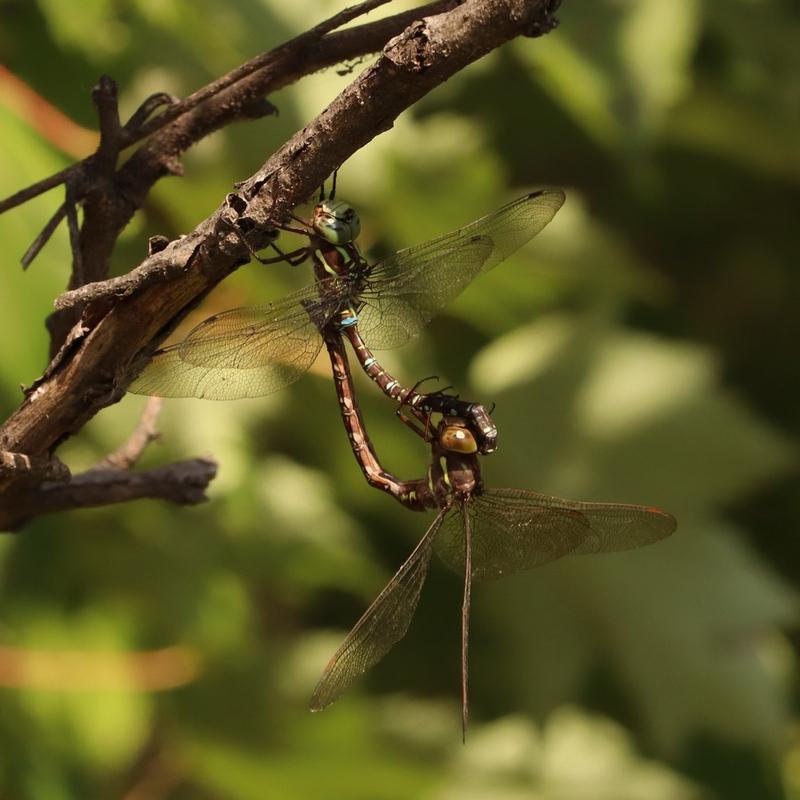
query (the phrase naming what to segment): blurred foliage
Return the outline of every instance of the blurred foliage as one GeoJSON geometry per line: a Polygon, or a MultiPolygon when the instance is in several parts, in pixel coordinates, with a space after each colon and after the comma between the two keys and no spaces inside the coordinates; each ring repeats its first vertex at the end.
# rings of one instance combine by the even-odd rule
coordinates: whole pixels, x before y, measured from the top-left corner
{"type": "MultiPolygon", "coordinates": [[[[352,461],[325,364],[279,396],[234,403],[169,401],[145,465],[211,451],[222,464],[209,504],[188,510],[147,502],[41,518],[0,544],[0,798],[241,798],[645,800],[800,798],[796,625],[800,556],[797,440],[800,435],[800,336],[797,217],[800,200],[800,9],[788,0],[601,0],[565,0],[559,30],[541,40],[518,40],[443,85],[345,165],[339,192],[361,210],[364,246],[377,255],[443,233],[542,183],[564,186],[569,202],[534,244],[470,289],[416,341],[384,359],[407,382],[433,373],[484,403],[494,401],[503,447],[486,464],[487,481],[576,497],[660,504],[678,516],[679,531],[670,541],[633,553],[570,559],[475,590],[471,656],[473,725],[465,748],[458,732],[458,577],[434,568],[409,636],[359,688],[322,715],[307,714],[309,691],[340,638],[425,529],[425,522],[367,488],[352,461]]],[[[75,5],[51,0],[1,0],[0,54],[10,71],[70,118],[41,127],[37,110],[0,81],[0,193],[5,196],[81,156],[61,149],[70,125],[94,126],[89,89],[103,71],[117,78],[127,114],[153,90],[185,94],[344,6],[335,2],[96,0],[75,5]]],[[[331,68],[273,96],[281,116],[231,127],[187,153],[185,178],[162,180],[120,241],[113,268],[123,272],[142,260],[149,234],[176,236],[188,230],[351,80],[331,68]]],[[[26,274],[15,263],[61,200],[55,191],[0,218],[5,263],[0,273],[0,407],[8,414],[46,363],[44,318],[67,281],[68,240],[62,228],[26,274]]],[[[360,379],[372,439],[389,469],[409,478],[425,470],[426,450],[393,420],[392,408],[360,379]]],[[[143,405],[130,396],[94,420],[59,452],[74,471],[89,466],[126,438],[143,405]]],[[[250,266],[226,281],[195,316],[278,296],[310,279],[309,271],[250,266]]]]}

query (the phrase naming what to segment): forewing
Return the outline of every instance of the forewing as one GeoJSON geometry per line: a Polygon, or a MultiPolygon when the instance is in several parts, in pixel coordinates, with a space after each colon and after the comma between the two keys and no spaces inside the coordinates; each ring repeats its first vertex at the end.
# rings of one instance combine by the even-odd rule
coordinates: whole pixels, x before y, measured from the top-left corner
{"type": "Polygon", "coordinates": [[[327,322],[340,304],[340,282],[331,282],[312,285],[275,303],[231,310],[212,316],[195,327],[182,342],[156,351],[151,361],[129,388],[129,392],[167,397],[194,397],[223,400],[262,396],[283,388],[301,377],[313,362],[321,346],[319,328],[327,322]]]}
{"type": "MultiPolygon", "coordinates": [[[[538,497],[506,496],[503,489],[498,490],[490,489],[465,501],[472,521],[472,577],[476,580],[491,579],[538,566],[576,551],[592,533],[589,522],[580,511],[549,508],[538,502],[538,497]]],[[[454,515],[445,519],[437,544],[437,552],[446,565],[458,573],[463,573],[465,561],[463,523],[459,516],[454,515]]]]}
{"type": "Polygon", "coordinates": [[[321,710],[336,700],[364,673],[378,662],[406,633],[415,612],[430,562],[433,543],[449,510],[441,510],[426,533],[408,558],[355,625],[326,667],[311,697],[311,711],[321,710]]]}
{"type": "Polygon", "coordinates": [[[301,377],[310,367],[321,347],[322,339],[316,329],[309,332],[309,336],[298,340],[293,345],[293,349],[284,353],[286,360],[248,368],[198,366],[181,358],[181,345],[172,346],[156,352],[151,361],[129,387],[130,393],[163,397],[191,397],[213,400],[228,400],[259,397],[286,387],[301,377]]]}
{"type": "Polygon", "coordinates": [[[538,504],[554,512],[582,514],[592,532],[572,553],[577,554],[624,551],[651,544],[669,536],[676,530],[677,522],[673,516],[659,508],[630,504],[575,501],[519,489],[499,489],[489,491],[493,503],[519,503],[538,504]]]}
{"type": "MultiPolygon", "coordinates": [[[[470,500],[470,511],[473,521],[473,578],[488,579],[531,568],[566,555],[620,551],[651,544],[671,534],[676,528],[675,518],[660,509],[635,505],[573,501],[520,489],[490,489],[470,500]]],[[[436,548],[447,565],[460,572],[464,566],[463,535],[452,519],[447,519],[436,548]]]]}
{"type": "Polygon", "coordinates": [[[544,190],[529,194],[474,222],[434,240],[400,251],[374,266],[370,272],[369,286],[363,295],[365,306],[359,316],[361,330],[369,344],[379,350],[399,346],[417,333],[434,316],[460,294],[475,277],[493,268],[541,231],[553,217],[564,202],[564,193],[557,190],[544,190]]]}
{"type": "Polygon", "coordinates": [[[401,345],[417,334],[435,316],[462,292],[479,273],[483,264],[492,254],[492,242],[486,237],[477,236],[466,240],[453,242],[448,250],[439,252],[437,263],[418,266],[393,277],[380,280],[371,280],[360,296],[362,303],[358,314],[360,331],[369,345],[377,349],[389,349],[401,345]]]}

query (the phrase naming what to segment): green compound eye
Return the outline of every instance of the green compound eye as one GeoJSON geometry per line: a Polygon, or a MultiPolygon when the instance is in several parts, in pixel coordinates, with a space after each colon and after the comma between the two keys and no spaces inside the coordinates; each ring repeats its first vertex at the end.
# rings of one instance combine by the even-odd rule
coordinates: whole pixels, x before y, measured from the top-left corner
{"type": "Polygon", "coordinates": [[[313,215],[312,226],[317,233],[331,243],[340,245],[349,243],[355,240],[360,233],[360,218],[354,209],[347,203],[340,201],[324,201],[315,207],[313,215]]]}

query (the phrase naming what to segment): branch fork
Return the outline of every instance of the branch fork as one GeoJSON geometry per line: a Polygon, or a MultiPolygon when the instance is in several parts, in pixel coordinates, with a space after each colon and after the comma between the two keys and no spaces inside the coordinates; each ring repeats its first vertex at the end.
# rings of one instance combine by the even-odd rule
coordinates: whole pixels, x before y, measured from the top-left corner
{"type": "MultiPolygon", "coordinates": [[[[378,134],[391,128],[399,113],[472,62],[518,35],[540,35],[554,27],[554,0],[444,0],[365,25],[334,31],[345,22],[387,1],[367,0],[241,67],[183,101],[169,104],[166,97],[149,98],[135,116],[145,117],[163,102],[167,107],[157,116],[119,128],[113,82],[101,80],[96,97],[103,135],[95,156],[0,203],[0,212],[68,179],[73,180],[63,212],[70,225],[74,244],[75,204],[83,197],[84,215],[69,291],[58,298],[50,322],[54,360],[23,403],[0,428],[0,450],[46,460],[63,440],[75,433],[102,408],[120,399],[155,347],[194,306],[225,277],[248,260],[247,246],[269,240],[274,225],[316,190],[335,169],[378,134]],[[180,239],[151,241],[150,254],[125,276],[107,279],[109,257],[116,239],[155,182],[188,146],[214,130],[244,117],[248,103],[311,72],[380,49],[381,56],[340,93],[332,103],[272,155],[255,174],[240,183],[213,214],[180,239]],[[117,170],[118,151],[137,136],[150,138],[117,170]],[[92,164],[91,191],[79,181],[92,164]],[[248,238],[246,244],[231,232],[232,225],[248,238]]],[[[20,496],[21,474],[0,472],[0,521],[27,518],[20,496]]],[[[128,496],[153,496],[142,491],[142,474],[114,469],[97,503],[107,502],[120,484],[120,474],[128,478],[128,496]]],[[[196,459],[194,492],[182,496],[199,498],[216,465],[196,459]]],[[[43,484],[52,494],[52,509],[85,505],[73,496],[68,507],[63,484],[43,484]]],[[[73,478],[66,486],[82,486],[86,498],[98,481],[97,470],[73,478]]]]}

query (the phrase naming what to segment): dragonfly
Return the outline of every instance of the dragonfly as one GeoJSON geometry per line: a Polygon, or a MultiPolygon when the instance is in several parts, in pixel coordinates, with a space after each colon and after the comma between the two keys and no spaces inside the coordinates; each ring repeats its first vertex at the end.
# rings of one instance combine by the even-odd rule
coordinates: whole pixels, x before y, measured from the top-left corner
{"type": "Polygon", "coordinates": [[[490,580],[536,567],[568,555],[624,551],[657,542],[673,533],[678,523],[669,513],[652,506],[569,500],[524,489],[484,487],[481,473],[479,446],[468,418],[445,412],[436,426],[418,431],[430,442],[431,458],[425,478],[402,481],[383,469],[370,442],[353,387],[342,339],[329,331],[324,339],[331,359],[342,415],[356,458],[368,480],[412,510],[436,510],[437,514],[416,547],[361,617],[326,666],[311,698],[311,710],[320,711],[338,699],[360,676],[377,663],[405,636],[415,613],[434,551],[446,566],[464,575],[461,621],[461,685],[462,735],[465,739],[468,722],[468,659],[472,581],[490,580]]]}
{"type": "MultiPolygon", "coordinates": [[[[220,400],[263,396],[292,384],[308,370],[322,348],[324,328],[331,324],[349,339],[366,374],[389,396],[414,409],[419,397],[382,368],[370,349],[390,349],[404,345],[476,278],[495,267],[541,231],[552,219],[566,199],[561,190],[545,189],[526,194],[490,214],[448,234],[398,252],[373,264],[365,260],[355,242],[361,226],[356,210],[342,201],[331,200],[318,203],[308,223],[299,228],[284,224],[283,229],[307,235],[309,245],[266,262],[284,260],[293,263],[312,258],[316,282],[273,303],[224,311],[207,319],[195,327],[182,342],[156,350],[150,362],[128,388],[133,393],[172,397],[195,397],[220,400]]],[[[472,420],[482,453],[494,449],[496,433],[477,407],[472,420]]]]}

